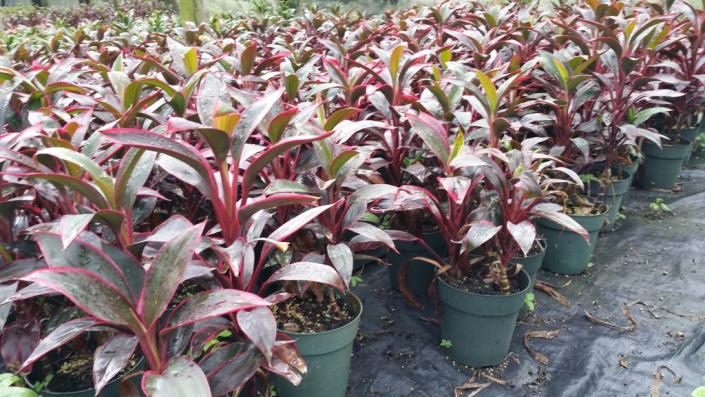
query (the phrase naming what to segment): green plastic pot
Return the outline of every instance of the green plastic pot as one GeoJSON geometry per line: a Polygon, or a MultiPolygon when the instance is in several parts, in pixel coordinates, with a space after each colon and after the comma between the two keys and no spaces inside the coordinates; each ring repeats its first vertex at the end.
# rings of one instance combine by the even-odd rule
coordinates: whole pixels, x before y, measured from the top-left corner
{"type": "Polygon", "coordinates": [[[631,176],[627,171],[623,171],[622,175],[622,179],[614,181],[608,186],[602,186],[597,182],[591,181],[588,188],[590,196],[608,204],[609,206],[605,223],[601,230],[604,232],[614,231],[618,213],[622,205],[624,198],[628,195],[631,184],[631,176]]]}
{"type": "Polygon", "coordinates": [[[683,166],[687,166],[690,161],[694,148],[695,141],[697,136],[701,131],[701,127],[699,126],[697,127],[685,129],[681,131],[681,137],[690,141],[689,148],[685,157],[682,164],[683,166]]]}
{"type": "Polygon", "coordinates": [[[541,248],[541,252],[528,256],[518,256],[513,258],[511,262],[517,264],[521,264],[524,270],[529,274],[531,282],[530,285],[530,293],[533,288],[536,278],[538,271],[541,267],[546,253],[546,244],[544,240],[540,240],[537,242],[541,248]]]}
{"type": "MultiPolygon", "coordinates": [[[[94,388],[90,388],[78,391],[66,392],[54,392],[47,390],[43,390],[38,394],[43,397],[121,397],[119,390],[120,383],[122,382],[123,378],[119,378],[111,381],[104,387],[97,396],[94,388]]],[[[136,376],[131,379],[131,381],[141,393],[141,387],[140,383],[141,377],[136,376]]],[[[133,367],[132,372],[143,368],[144,360],[140,358],[140,361],[133,367]]],[[[33,384],[25,377],[25,382],[30,388],[34,388],[33,384]]]]}
{"type": "Polygon", "coordinates": [[[572,219],[585,228],[589,234],[589,244],[578,234],[565,229],[555,222],[541,218],[537,220],[537,233],[546,240],[546,253],[542,267],[554,273],[571,275],[582,273],[588,268],[597,240],[599,232],[604,224],[608,210],[598,215],[569,215],[572,219]]]}
{"type": "Polygon", "coordinates": [[[686,139],[681,139],[680,144],[663,144],[661,148],[651,142],[647,142],[641,147],[646,158],[645,159],[642,172],[639,176],[639,185],[646,189],[661,190],[671,190],[676,181],[683,164],[684,159],[691,149],[692,151],[691,142],[686,139]]]}
{"type": "Polygon", "coordinates": [[[438,288],[441,305],[442,320],[441,325],[442,338],[451,342],[449,354],[452,359],[460,363],[474,367],[490,366],[500,364],[507,356],[519,313],[530,287],[531,279],[526,270],[522,270],[519,277],[521,291],[510,295],[485,295],[467,292],[452,286],[439,277],[438,288]]]}
{"type": "Polygon", "coordinates": [[[296,341],[296,345],[307,364],[307,372],[302,381],[297,387],[280,377],[274,376],[272,380],[277,391],[277,396],[282,397],[345,397],[347,390],[353,344],[358,331],[362,310],[362,304],[357,296],[349,292],[345,298],[356,314],[355,318],[349,323],[344,326],[330,331],[306,334],[281,331],[296,341]]]}
{"type": "MultiPolygon", "coordinates": [[[[391,252],[387,255],[387,262],[391,265],[387,267],[390,285],[392,289],[399,290],[399,269],[402,263],[408,263],[406,278],[406,283],[409,290],[413,295],[425,294],[435,274],[435,267],[427,262],[411,259],[415,257],[431,257],[431,254],[418,242],[399,241],[395,243],[399,254],[391,252]]],[[[437,253],[442,257],[447,256],[447,250],[444,238],[440,230],[435,232],[425,233],[422,236],[423,240],[437,253]]]]}
{"type": "MultiPolygon", "coordinates": [[[[511,262],[522,265],[524,270],[529,274],[531,281],[528,293],[532,293],[538,271],[541,267],[545,256],[546,250],[545,241],[539,239],[538,243],[541,249],[541,252],[528,256],[514,257],[511,262]]],[[[526,315],[528,308],[525,304],[521,307],[519,317],[526,315]]]]}

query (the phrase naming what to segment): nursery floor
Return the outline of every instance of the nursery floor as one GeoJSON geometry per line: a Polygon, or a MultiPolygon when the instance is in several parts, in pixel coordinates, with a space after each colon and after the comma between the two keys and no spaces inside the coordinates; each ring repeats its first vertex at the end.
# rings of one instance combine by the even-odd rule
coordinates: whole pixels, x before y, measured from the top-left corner
{"type": "Polygon", "coordinates": [[[422,297],[426,309],[419,311],[406,305],[400,294],[389,289],[385,268],[372,269],[362,276],[366,282],[355,289],[364,302],[362,327],[355,345],[349,397],[386,396],[466,397],[486,383],[490,384],[477,396],[601,396],[689,396],[694,388],[705,383],[705,218],[705,166],[699,165],[683,171],[679,180],[682,190],[676,193],[658,193],[632,188],[626,214],[619,230],[600,237],[591,269],[582,275],[567,277],[540,271],[538,279],[554,285],[570,304],[568,308],[539,290],[535,292],[537,305],[535,315],[521,319],[513,338],[510,355],[500,368],[477,370],[456,365],[446,357],[439,346],[440,328],[430,320],[434,317],[433,303],[422,297]],[[529,346],[548,360],[547,364],[538,363],[525,348],[523,340],[526,334],[535,331],[558,331],[553,339],[530,339],[529,346]],[[659,197],[663,198],[674,214],[659,218],[650,213],[649,204],[659,197]],[[615,328],[594,323],[587,318],[586,311],[598,318],[614,324],[615,328]],[[626,305],[634,321],[632,325],[623,310],[626,305]]]}

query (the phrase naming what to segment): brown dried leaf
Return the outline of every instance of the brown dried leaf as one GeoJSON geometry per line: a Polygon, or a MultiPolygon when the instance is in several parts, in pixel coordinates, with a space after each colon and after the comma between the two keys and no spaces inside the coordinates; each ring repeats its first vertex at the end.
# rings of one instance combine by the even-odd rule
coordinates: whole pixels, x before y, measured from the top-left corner
{"type": "Polygon", "coordinates": [[[468,381],[464,384],[460,386],[455,387],[454,393],[454,397],[473,397],[480,393],[483,390],[491,385],[491,383],[476,383],[476,374],[473,374],[468,381]],[[463,396],[463,392],[470,391],[467,395],[463,396]]]}
{"type": "Polygon", "coordinates": [[[620,355],[619,364],[622,368],[629,368],[629,364],[626,357],[622,355],[620,355]]]}
{"type": "Polygon", "coordinates": [[[548,365],[549,359],[545,356],[538,352],[534,350],[529,346],[529,342],[532,338],[551,339],[555,338],[559,334],[560,330],[541,330],[539,331],[528,331],[524,336],[523,340],[524,346],[534,360],[544,365],[548,365]]]}
{"type": "Polygon", "coordinates": [[[572,306],[567,299],[555,289],[555,287],[549,284],[539,280],[536,280],[534,287],[535,290],[539,290],[549,295],[559,303],[564,306],[569,308],[572,306]]]}
{"type": "Polygon", "coordinates": [[[672,383],[675,384],[681,383],[682,377],[678,377],[676,373],[668,367],[664,365],[658,367],[653,376],[652,382],[650,386],[650,397],[661,397],[660,388],[662,383],[663,377],[662,370],[666,370],[672,375],[673,379],[672,383]]]}
{"type": "Polygon", "coordinates": [[[585,313],[588,319],[592,322],[596,324],[606,326],[614,329],[620,332],[631,332],[635,330],[637,325],[635,320],[630,311],[629,306],[625,305],[622,309],[623,314],[627,319],[631,325],[625,326],[620,326],[603,319],[596,317],[587,311],[585,313]]]}

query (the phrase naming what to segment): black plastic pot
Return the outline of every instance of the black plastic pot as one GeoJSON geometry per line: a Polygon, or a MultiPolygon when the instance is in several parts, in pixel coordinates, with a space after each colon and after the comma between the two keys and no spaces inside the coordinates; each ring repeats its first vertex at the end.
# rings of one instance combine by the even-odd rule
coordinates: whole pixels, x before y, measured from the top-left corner
{"type": "MultiPolygon", "coordinates": [[[[399,290],[399,269],[402,263],[407,263],[406,283],[409,290],[413,295],[425,294],[435,274],[435,267],[427,262],[411,259],[415,257],[431,257],[431,255],[422,245],[417,242],[398,241],[395,244],[399,253],[390,252],[387,256],[387,262],[391,265],[387,267],[390,285],[392,289],[399,290]]],[[[442,257],[447,256],[447,249],[443,235],[438,231],[433,232],[424,233],[422,237],[427,244],[442,257]]]]}
{"type": "Polygon", "coordinates": [[[542,267],[547,270],[560,274],[578,274],[583,272],[588,268],[597,240],[600,229],[603,227],[608,210],[598,215],[569,215],[573,219],[587,230],[589,234],[589,244],[578,234],[565,229],[555,222],[541,218],[537,220],[537,231],[546,241],[546,253],[542,267]]]}
{"type": "Polygon", "coordinates": [[[692,150],[691,142],[686,139],[681,139],[680,143],[676,144],[668,144],[664,143],[661,148],[650,142],[646,142],[642,147],[643,152],[646,157],[638,181],[640,186],[646,189],[661,190],[671,190],[676,181],[683,164],[684,159],[688,153],[692,150]]]}
{"type": "Polygon", "coordinates": [[[605,223],[601,230],[604,232],[614,231],[618,213],[622,205],[623,199],[628,195],[631,184],[631,175],[626,171],[624,171],[621,179],[613,181],[608,185],[602,186],[597,182],[591,181],[588,187],[588,191],[590,196],[608,204],[609,206],[605,223]]]}
{"type": "Polygon", "coordinates": [[[342,327],[329,331],[309,334],[293,333],[282,331],[296,341],[297,346],[307,365],[307,372],[302,381],[297,387],[293,385],[284,379],[276,376],[272,379],[279,397],[345,397],[347,390],[353,343],[358,331],[362,310],[362,303],[356,295],[348,293],[345,298],[356,314],[355,318],[349,323],[342,327]]]}
{"type": "Polygon", "coordinates": [[[692,128],[681,130],[681,137],[690,141],[690,147],[683,161],[682,165],[687,166],[690,161],[694,146],[697,135],[701,132],[701,127],[700,126],[692,128]]]}
{"type": "Polygon", "coordinates": [[[483,295],[464,291],[450,285],[439,276],[438,289],[441,303],[442,317],[441,328],[442,338],[451,342],[449,350],[450,357],[457,362],[474,367],[480,367],[496,365],[502,362],[507,356],[519,312],[524,303],[524,299],[530,287],[531,279],[526,270],[522,270],[519,277],[521,291],[510,295],[483,295]]]}
{"type": "MultiPolygon", "coordinates": [[[[43,390],[38,394],[43,397],[120,397],[119,386],[123,379],[124,378],[117,378],[108,383],[97,396],[94,388],[89,388],[84,390],[68,392],[54,392],[47,390],[43,390]]],[[[140,383],[141,377],[136,376],[131,379],[141,394],[141,387],[140,383]]],[[[144,360],[142,358],[133,368],[131,372],[143,368],[144,360]]],[[[32,383],[25,377],[25,381],[30,388],[34,387],[32,383]]]]}

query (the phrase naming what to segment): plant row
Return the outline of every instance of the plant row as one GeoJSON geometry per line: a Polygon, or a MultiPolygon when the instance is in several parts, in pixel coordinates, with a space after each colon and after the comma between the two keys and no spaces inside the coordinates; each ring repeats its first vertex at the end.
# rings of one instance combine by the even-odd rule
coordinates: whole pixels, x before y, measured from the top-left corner
{"type": "Polygon", "coordinates": [[[562,274],[580,274],[589,266],[599,231],[612,231],[634,177],[643,188],[671,190],[701,131],[705,88],[705,11],[686,2],[587,2],[544,9],[533,4],[498,6],[444,3],[372,16],[355,11],[309,7],[296,16],[216,17],[203,24],[182,23],[167,13],[117,13],[111,21],[81,17],[73,26],[34,14],[30,27],[19,23],[2,34],[0,166],[0,351],[4,363],[42,393],[88,391],[101,396],[212,396],[269,394],[271,382],[282,396],[345,396],[352,344],[360,322],[362,303],[349,289],[360,280],[355,271],[361,264],[378,263],[388,267],[391,284],[414,306],[416,295],[427,293],[440,301],[442,337],[453,360],[473,366],[497,365],[506,357],[516,321],[540,267],[562,274]]]}

